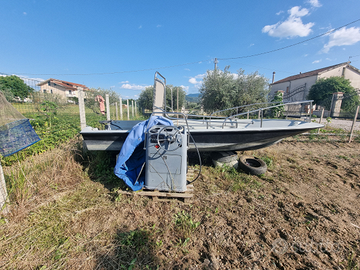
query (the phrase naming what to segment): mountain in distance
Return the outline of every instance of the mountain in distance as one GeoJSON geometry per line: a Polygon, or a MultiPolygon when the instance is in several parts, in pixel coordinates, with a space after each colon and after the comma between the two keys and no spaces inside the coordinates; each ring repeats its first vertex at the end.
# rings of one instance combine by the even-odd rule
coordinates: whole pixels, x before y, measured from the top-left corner
{"type": "Polygon", "coordinates": [[[200,93],[196,93],[194,94],[190,94],[186,95],[185,100],[188,102],[196,102],[196,103],[200,102],[200,93]]]}

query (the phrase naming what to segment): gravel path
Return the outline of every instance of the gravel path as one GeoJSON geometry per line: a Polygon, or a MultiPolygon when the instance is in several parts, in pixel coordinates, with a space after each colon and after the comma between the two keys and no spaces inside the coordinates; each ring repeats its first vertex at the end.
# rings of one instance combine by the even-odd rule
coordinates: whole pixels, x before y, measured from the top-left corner
{"type": "MultiPolygon", "coordinates": [[[[339,128],[343,129],[350,132],[353,121],[347,120],[333,119],[332,118],[330,123],[327,122],[326,119],[323,119],[323,121],[321,123],[325,125],[329,125],[330,127],[339,128]]],[[[360,123],[358,120],[355,124],[354,129],[355,130],[360,130],[360,123]]]]}

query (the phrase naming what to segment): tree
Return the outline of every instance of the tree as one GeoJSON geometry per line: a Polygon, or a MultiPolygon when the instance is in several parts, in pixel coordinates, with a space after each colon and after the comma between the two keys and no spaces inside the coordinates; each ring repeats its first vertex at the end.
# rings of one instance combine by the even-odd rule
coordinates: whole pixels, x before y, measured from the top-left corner
{"type": "Polygon", "coordinates": [[[321,78],[311,87],[307,98],[314,101],[317,104],[325,107],[325,109],[330,110],[332,98],[333,93],[338,92],[344,92],[344,97],[342,103],[341,109],[347,111],[351,111],[355,107],[360,104],[359,96],[355,90],[351,85],[349,80],[342,77],[331,77],[329,78],[321,78]]]}
{"type": "Polygon", "coordinates": [[[109,103],[112,104],[119,101],[120,96],[114,91],[100,88],[94,89],[96,88],[92,88],[88,91],[86,91],[85,104],[85,106],[89,108],[95,112],[96,113],[100,113],[99,103],[96,100],[95,102],[95,97],[98,95],[102,96],[105,99],[106,94],[110,95],[109,96],[109,103]]]}
{"type": "Polygon", "coordinates": [[[144,110],[152,110],[153,106],[153,92],[154,88],[152,87],[146,87],[140,94],[138,100],[139,107],[143,109],[144,110]]]}
{"type": "MultiPolygon", "coordinates": [[[[171,85],[167,85],[166,88],[166,102],[167,110],[169,111],[168,107],[169,108],[171,108],[171,94],[172,92],[173,107],[174,111],[176,111],[177,103],[177,92],[179,92],[179,111],[184,103],[186,94],[184,90],[180,87],[171,85]]],[[[154,88],[152,87],[147,87],[146,89],[141,92],[138,101],[139,107],[143,109],[152,110],[153,108],[153,94],[154,88]]]]}
{"type": "Polygon", "coordinates": [[[24,81],[20,78],[14,75],[10,75],[12,76],[1,76],[0,79],[0,90],[4,92],[6,92],[10,91],[14,96],[15,97],[19,97],[23,99],[29,96],[29,94],[33,93],[34,89],[24,83],[24,81]]]}
{"type": "Polygon", "coordinates": [[[256,72],[246,75],[244,70],[240,69],[237,74],[230,73],[228,66],[222,71],[217,69],[213,70],[208,70],[206,75],[203,80],[203,83],[200,89],[202,99],[202,103],[205,111],[210,112],[245,105],[256,103],[266,102],[266,98],[268,93],[268,79],[260,75],[256,72]]]}

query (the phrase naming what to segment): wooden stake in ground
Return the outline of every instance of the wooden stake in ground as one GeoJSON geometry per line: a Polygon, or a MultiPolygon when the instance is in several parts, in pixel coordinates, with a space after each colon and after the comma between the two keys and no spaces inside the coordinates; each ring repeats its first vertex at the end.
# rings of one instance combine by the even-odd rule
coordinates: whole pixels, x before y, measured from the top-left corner
{"type": "Polygon", "coordinates": [[[116,101],[115,105],[116,111],[116,120],[119,120],[118,115],[118,104],[116,101]]]}
{"type": "MultiPolygon", "coordinates": [[[[323,119],[324,112],[324,108],[323,107],[321,114],[319,122],[320,125],[323,119]]],[[[317,131],[318,135],[320,131],[320,128],[318,128],[318,133],[317,131]]]]}
{"type": "Polygon", "coordinates": [[[4,176],[2,167],[0,161],[0,213],[4,213],[5,214],[9,213],[9,208],[7,204],[9,202],[8,197],[8,195],[6,187],[5,178],[4,176]]]}
{"type": "Polygon", "coordinates": [[[119,98],[120,104],[120,120],[123,120],[123,113],[122,102],[122,98],[121,97],[119,98]]]}
{"type": "Polygon", "coordinates": [[[129,105],[129,101],[127,98],[127,119],[130,120],[130,114],[129,105]]]}
{"type": "Polygon", "coordinates": [[[359,107],[358,105],[356,111],[354,118],[350,133],[349,143],[351,142],[354,128],[355,124],[356,123],[359,110],[360,105],[359,107]]]}
{"type": "Polygon", "coordinates": [[[107,94],[105,95],[106,99],[106,109],[107,117],[107,121],[110,121],[111,117],[110,116],[110,107],[109,98],[109,94],[107,94]]]}
{"type": "Polygon", "coordinates": [[[84,93],[82,88],[80,86],[78,89],[78,100],[79,104],[80,120],[81,129],[84,129],[86,126],[85,106],[84,101],[84,93]]]}

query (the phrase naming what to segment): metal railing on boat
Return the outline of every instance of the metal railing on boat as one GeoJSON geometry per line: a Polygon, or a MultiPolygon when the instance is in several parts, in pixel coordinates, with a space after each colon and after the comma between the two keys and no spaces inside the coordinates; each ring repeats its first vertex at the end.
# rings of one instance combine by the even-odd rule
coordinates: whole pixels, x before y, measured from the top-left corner
{"type": "MultiPolygon", "coordinates": [[[[312,114],[312,106],[313,100],[304,100],[306,101],[285,102],[287,103],[280,102],[276,102],[258,103],[246,105],[239,106],[217,111],[209,115],[204,115],[186,114],[181,112],[167,111],[160,108],[161,112],[156,112],[164,115],[168,118],[172,120],[180,120],[177,118],[169,116],[172,115],[182,116],[188,129],[189,127],[188,120],[192,119],[197,120],[206,126],[206,130],[218,123],[218,127],[225,128],[226,124],[229,122],[236,127],[237,129],[241,119],[236,118],[247,114],[246,120],[249,120],[249,115],[258,112],[258,118],[260,121],[260,128],[263,128],[264,113],[266,110],[270,110],[276,108],[283,107],[291,105],[301,105],[300,114],[300,118],[302,115],[302,109],[304,104],[309,104],[308,113],[305,110],[305,115],[308,115],[305,120],[308,122],[311,122],[312,114]],[[259,105],[272,104],[273,105],[252,110],[248,110],[245,112],[230,115],[226,117],[224,116],[216,116],[215,114],[223,113],[227,111],[243,109],[248,107],[261,106],[259,105]],[[222,119],[224,121],[218,121],[222,119]]],[[[285,115],[286,119],[288,118],[288,114],[285,115]]]]}

